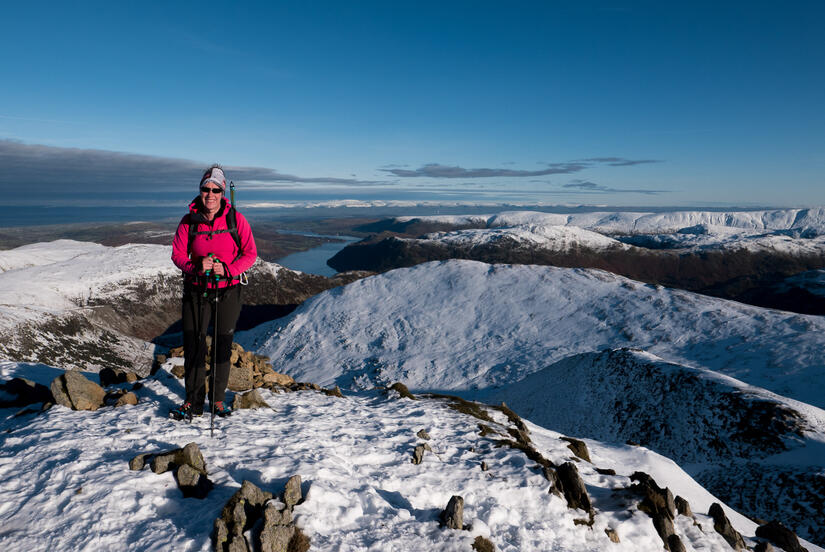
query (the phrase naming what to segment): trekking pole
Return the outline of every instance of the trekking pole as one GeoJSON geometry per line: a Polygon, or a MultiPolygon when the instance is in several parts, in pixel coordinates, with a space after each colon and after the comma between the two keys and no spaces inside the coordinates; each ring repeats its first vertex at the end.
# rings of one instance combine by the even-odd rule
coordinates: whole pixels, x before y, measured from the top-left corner
{"type": "MultiPolygon", "coordinates": [[[[207,270],[206,272],[205,270],[206,285],[204,286],[204,290],[203,297],[205,298],[207,297],[208,289],[208,282],[212,271],[211,270],[207,270]]],[[[211,258],[213,257],[213,253],[209,253],[207,258],[211,258]]]]}
{"type": "Polygon", "coordinates": [[[211,370],[211,378],[210,389],[211,393],[210,404],[211,411],[210,424],[210,438],[214,438],[215,398],[215,387],[217,363],[218,318],[218,308],[219,298],[218,291],[219,275],[214,272],[215,290],[214,288],[215,297],[215,305],[213,321],[214,331],[212,347],[211,370]]]}

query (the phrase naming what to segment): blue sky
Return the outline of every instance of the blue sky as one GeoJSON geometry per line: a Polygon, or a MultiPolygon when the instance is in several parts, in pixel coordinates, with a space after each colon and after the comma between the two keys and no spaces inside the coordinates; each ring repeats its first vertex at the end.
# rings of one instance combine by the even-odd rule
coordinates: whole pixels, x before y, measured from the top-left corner
{"type": "Polygon", "coordinates": [[[12,203],[134,199],[142,193],[172,201],[192,198],[202,167],[217,160],[227,166],[228,176],[263,201],[336,198],[563,204],[726,206],[811,206],[825,204],[825,40],[821,31],[825,2],[354,2],[32,2],[4,6],[4,44],[0,55],[0,183],[12,203]]]}

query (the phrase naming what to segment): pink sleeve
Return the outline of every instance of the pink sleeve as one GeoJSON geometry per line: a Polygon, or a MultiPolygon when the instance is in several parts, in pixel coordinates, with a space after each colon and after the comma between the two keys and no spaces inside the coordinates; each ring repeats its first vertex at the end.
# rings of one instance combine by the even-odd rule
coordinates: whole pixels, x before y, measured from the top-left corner
{"type": "Polygon", "coordinates": [[[171,258],[174,264],[185,273],[190,274],[197,274],[198,270],[194,263],[189,258],[188,246],[189,230],[188,215],[183,217],[178,227],[173,240],[172,249],[172,254],[171,258]]]}
{"type": "Polygon", "coordinates": [[[238,233],[241,243],[241,248],[238,258],[226,266],[231,276],[238,275],[250,269],[257,258],[257,250],[250,226],[245,218],[242,214],[236,212],[237,227],[238,233]]]}

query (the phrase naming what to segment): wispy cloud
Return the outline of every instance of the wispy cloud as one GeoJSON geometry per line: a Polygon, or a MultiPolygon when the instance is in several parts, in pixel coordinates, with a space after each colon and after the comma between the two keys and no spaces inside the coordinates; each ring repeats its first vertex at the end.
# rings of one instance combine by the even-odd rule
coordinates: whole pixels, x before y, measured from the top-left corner
{"type": "MultiPolygon", "coordinates": [[[[194,189],[208,163],[189,160],[101,150],[70,148],[27,144],[14,140],[0,139],[0,186],[17,194],[47,193],[74,189],[80,192],[102,192],[115,193],[131,189],[139,189],[146,192],[194,189]]],[[[247,182],[261,188],[293,184],[312,184],[342,186],[374,186],[388,183],[375,181],[364,181],[353,178],[319,177],[304,177],[283,173],[271,168],[234,166],[226,165],[227,176],[237,182],[247,182]]]]}
{"type": "Polygon", "coordinates": [[[574,180],[561,186],[566,189],[576,189],[583,192],[598,193],[637,193],[649,195],[655,195],[670,192],[667,190],[635,189],[615,188],[602,185],[586,180],[574,180]]]}
{"type": "Polygon", "coordinates": [[[598,157],[594,158],[582,159],[581,162],[605,164],[609,166],[630,166],[642,164],[657,163],[662,162],[659,160],[633,160],[616,157],[598,157]]]}
{"type": "MultiPolygon", "coordinates": [[[[417,169],[407,169],[389,165],[378,169],[403,178],[421,177],[438,178],[479,178],[502,177],[512,178],[535,177],[559,174],[571,174],[600,165],[605,165],[617,167],[660,162],[656,160],[634,160],[617,157],[596,157],[579,160],[557,163],[544,163],[547,168],[536,170],[524,170],[504,168],[464,168],[459,166],[434,163],[426,164],[417,169]]],[[[505,165],[512,165],[510,161],[505,165]]]]}
{"type": "Polygon", "coordinates": [[[588,167],[586,163],[573,163],[560,163],[550,164],[546,169],[536,170],[523,170],[495,168],[476,168],[468,169],[457,166],[451,166],[432,163],[413,170],[403,169],[381,169],[399,177],[461,178],[517,177],[533,177],[554,174],[568,174],[578,172],[588,167]]]}

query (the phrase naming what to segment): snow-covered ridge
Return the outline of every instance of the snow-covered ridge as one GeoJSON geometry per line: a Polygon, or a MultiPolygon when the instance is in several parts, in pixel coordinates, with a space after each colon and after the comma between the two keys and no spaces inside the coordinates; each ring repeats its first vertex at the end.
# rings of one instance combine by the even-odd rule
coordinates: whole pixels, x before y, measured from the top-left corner
{"type": "Polygon", "coordinates": [[[825,406],[825,367],[821,354],[825,341],[825,321],[822,317],[792,314],[640,283],[602,271],[521,265],[494,265],[458,260],[430,263],[392,271],[325,292],[307,301],[286,319],[267,323],[237,338],[244,347],[281,360],[293,378],[349,388],[403,381],[412,388],[468,390],[511,384],[568,356],[610,348],[631,347],[647,350],[670,362],[715,370],[755,386],[820,407],[825,406]]]}
{"type": "Polygon", "coordinates": [[[560,214],[529,211],[512,211],[491,215],[459,215],[408,217],[396,217],[401,222],[417,219],[445,224],[466,225],[484,225],[489,228],[525,225],[553,225],[576,226],[601,233],[618,234],[629,234],[640,233],[651,234],[676,232],[682,229],[704,225],[711,227],[726,227],[762,231],[793,230],[810,235],[825,235],[825,207],[818,208],[720,212],[710,211],[678,211],[662,213],[646,212],[599,212],[560,214]]]}
{"type": "Polygon", "coordinates": [[[438,242],[444,245],[462,247],[474,247],[484,245],[493,245],[506,243],[508,245],[516,244],[522,247],[534,247],[559,251],[569,251],[573,249],[584,248],[595,250],[615,249],[620,250],[630,247],[616,240],[601,234],[576,227],[538,225],[536,224],[527,224],[514,227],[502,227],[487,229],[474,229],[432,233],[425,236],[421,240],[438,242]]]}

